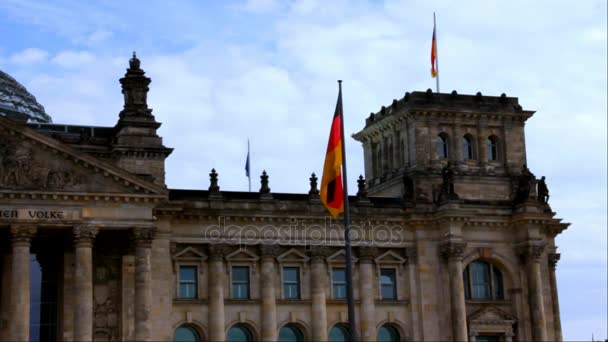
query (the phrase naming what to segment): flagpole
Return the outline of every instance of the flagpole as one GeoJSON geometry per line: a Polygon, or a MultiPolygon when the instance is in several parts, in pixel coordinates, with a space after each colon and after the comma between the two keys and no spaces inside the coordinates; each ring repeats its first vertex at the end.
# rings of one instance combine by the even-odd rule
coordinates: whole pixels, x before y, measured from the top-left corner
{"type": "Polygon", "coordinates": [[[436,92],[438,93],[440,92],[439,87],[439,74],[438,59],[437,34],[436,25],[436,21],[435,12],[433,12],[434,27],[435,33],[435,48],[436,46],[435,52],[436,72],[437,72],[436,77],[436,92]]]}
{"type": "Polygon", "coordinates": [[[250,143],[248,138],[248,155],[247,153],[248,159],[248,164],[249,168],[248,175],[248,184],[249,192],[251,192],[251,164],[250,147],[250,143]]]}
{"type": "Polygon", "coordinates": [[[340,121],[341,127],[341,150],[343,158],[342,173],[342,177],[344,197],[344,227],[346,270],[347,300],[348,306],[349,338],[351,342],[358,341],[357,335],[353,289],[352,251],[350,237],[350,224],[349,205],[347,185],[347,171],[345,147],[344,126],[344,115],[342,103],[342,90],[341,85],[342,81],[338,80],[339,87],[340,107],[342,118],[340,121]]]}

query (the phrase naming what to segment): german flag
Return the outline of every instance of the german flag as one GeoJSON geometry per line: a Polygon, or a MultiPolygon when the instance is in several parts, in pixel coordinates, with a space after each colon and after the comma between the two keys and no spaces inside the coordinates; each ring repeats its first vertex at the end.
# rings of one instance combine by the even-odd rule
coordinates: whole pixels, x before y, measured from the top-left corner
{"type": "Polygon", "coordinates": [[[344,158],[342,145],[343,143],[343,114],[342,103],[341,84],[340,82],[339,93],[334,116],[331,127],[321,183],[320,196],[322,202],[328,210],[332,217],[336,219],[340,214],[344,212],[344,195],[342,175],[342,167],[344,158]]]}
{"type": "Polygon", "coordinates": [[[437,52],[436,31],[436,26],[434,22],[432,41],[431,56],[431,62],[432,66],[431,70],[431,74],[433,78],[437,77],[438,72],[437,71],[436,66],[437,52]]]}

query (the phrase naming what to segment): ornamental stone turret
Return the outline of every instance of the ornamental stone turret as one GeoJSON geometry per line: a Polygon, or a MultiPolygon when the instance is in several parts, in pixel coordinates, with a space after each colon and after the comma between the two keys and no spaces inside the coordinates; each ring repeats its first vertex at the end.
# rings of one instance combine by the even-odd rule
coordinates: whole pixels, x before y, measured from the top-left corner
{"type": "Polygon", "coordinates": [[[112,146],[112,153],[119,167],[161,185],[165,185],[164,159],[173,151],[163,145],[162,138],[157,135],[157,130],[162,124],[157,122],[152,114],[152,109],[148,108],[147,97],[151,80],[145,76],[145,72],[141,68],[141,63],[134,52],[132,57],[129,61],[129,67],[124,77],[120,79],[124,101],[124,106],[119,115],[119,120],[115,127],[115,141],[112,146]]]}

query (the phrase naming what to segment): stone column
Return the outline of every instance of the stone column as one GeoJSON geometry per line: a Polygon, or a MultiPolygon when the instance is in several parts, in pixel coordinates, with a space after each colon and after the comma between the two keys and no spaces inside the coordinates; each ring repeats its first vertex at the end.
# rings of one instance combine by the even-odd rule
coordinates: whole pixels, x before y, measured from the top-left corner
{"type": "Polygon", "coordinates": [[[31,240],[36,232],[36,227],[29,225],[13,225],[10,230],[11,236],[12,251],[11,274],[11,297],[10,308],[9,331],[9,340],[14,341],[25,341],[29,340],[30,306],[30,246],[31,240]]]}
{"type": "Polygon", "coordinates": [[[462,258],[466,244],[461,242],[446,242],[441,249],[443,256],[448,260],[448,265],[451,305],[452,327],[453,333],[452,340],[457,341],[468,341],[466,314],[466,305],[464,293],[462,258]]]}
{"type": "Polygon", "coordinates": [[[373,248],[359,248],[359,255],[360,281],[360,289],[361,305],[360,307],[361,341],[375,341],[377,337],[376,332],[375,301],[377,292],[375,289],[373,257],[377,254],[377,249],[373,248]]]}
{"type": "Polygon", "coordinates": [[[225,340],[224,315],[224,281],[225,273],[223,260],[225,248],[223,245],[209,245],[208,250],[209,255],[208,294],[208,317],[209,341],[216,341],[220,342],[225,340]]]}
{"type": "Polygon", "coordinates": [[[278,272],[275,268],[275,259],[279,254],[280,249],[278,245],[260,245],[261,257],[261,284],[262,282],[261,295],[262,305],[261,309],[262,319],[262,341],[277,341],[277,325],[276,302],[275,276],[278,272]]]}
{"type": "Polygon", "coordinates": [[[543,300],[542,281],[540,265],[540,261],[544,248],[544,244],[529,244],[523,247],[521,253],[522,256],[527,263],[527,272],[529,291],[530,305],[532,324],[532,333],[534,341],[546,341],[547,339],[545,321],[544,302],[543,300]]]}
{"type": "Polygon", "coordinates": [[[482,124],[478,124],[477,129],[477,141],[478,141],[477,145],[478,149],[477,148],[478,156],[479,166],[484,167],[482,166],[486,166],[488,162],[487,157],[487,147],[486,142],[488,137],[486,135],[485,131],[481,125],[482,124]]]}
{"type": "Polygon", "coordinates": [[[411,322],[412,340],[417,341],[422,340],[423,331],[421,310],[422,308],[420,302],[418,287],[416,266],[418,259],[418,255],[416,245],[411,247],[406,247],[405,252],[407,259],[407,266],[409,285],[409,291],[411,322]]]}
{"type": "Polygon", "coordinates": [[[312,340],[317,341],[327,341],[327,323],[326,300],[326,295],[325,290],[327,283],[326,277],[327,275],[326,267],[324,259],[326,256],[322,247],[317,247],[312,250],[311,267],[311,286],[312,308],[311,314],[312,322],[312,340]]]}
{"type": "Polygon", "coordinates": [[[563,337],[562,336],[561,322],[559,304],[557,286],[555,270],[560,257],[560,253],[551,253],[548,255],[549,267],[549,271],[551,286],[551,291],[553,307],[554,331],[554,339],[557,341],[562,341],[563,337]]]}
{"type": "Polygon", "coordinates": [[[133,234],[135,249],[135,295],[134,302],[135,310],[134,314],[135,322],[135,340],[140,341],[149,341],[153,338],[150,333],[151,329],[151,322],[150,318],[152,309],[152,301],[151,260],[151,246],[154,239],[156,227],[138,227],[133,229],[133,234]]]}
{"type": "Polygon", "coordinates": [[[74,235],[75,253],[74,288],[74,341],[92,341],[93,337],[93,266],[92,249],[94,239],[98,232],[97,227],[87,226],[76,226],[73,231],[74,235]]]}
{"type": "Polygon", "coordinates": [[[450,158],[457,166],[463,164],[463,137],[460,125],[454,125],[452,129],[452,145],[450,158]]]}

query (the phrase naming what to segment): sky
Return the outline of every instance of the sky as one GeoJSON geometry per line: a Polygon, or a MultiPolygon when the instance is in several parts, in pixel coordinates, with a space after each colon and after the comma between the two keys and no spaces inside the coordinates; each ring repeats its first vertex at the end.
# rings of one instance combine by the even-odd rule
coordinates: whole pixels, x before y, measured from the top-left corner
{"type": "MultiPolygon", "coordinates": [[[[308,192],[310,172],[320,174],[337,94],[337,80],[342,78],[346,136],[362,130],[366,116],[410,91],[424,91],[435,86],[430,74],[430,50],[433,10],[437,13],[439,69],[441,92],[456,90],[462,94],[506,95],[518,97],[523,108],[537,112],[526,124],[527,164],[536,176],[546,175],[554,212],[572,225],[556,239],[562,256],[557,268],[563,331],[565,340],[584,340],[608,338],[607,325],[607,1],[569,1],[379,1],[266,0],[234,1],[60,1],[0,0],[0,69],[16,78],[43,104],[55,123],[114,126],[123,102],[118,79],[123,76],[132,52],[136,50],[146,74],[152,79],[148,101],[162,127],[158,130],[166,146],[176,148],[165,164],[169,188],[207,189],[211,167],[217,169],[222,190],[248,190],[244,169],[248,138],[251,142],[253,187],[257,191],[262,170],[268,171],[272,192],[308,192]]],[[[349,138],[346,147],[351,189],[356,189],[356,176],[364,172],[361,144],[349,138]]]]}

